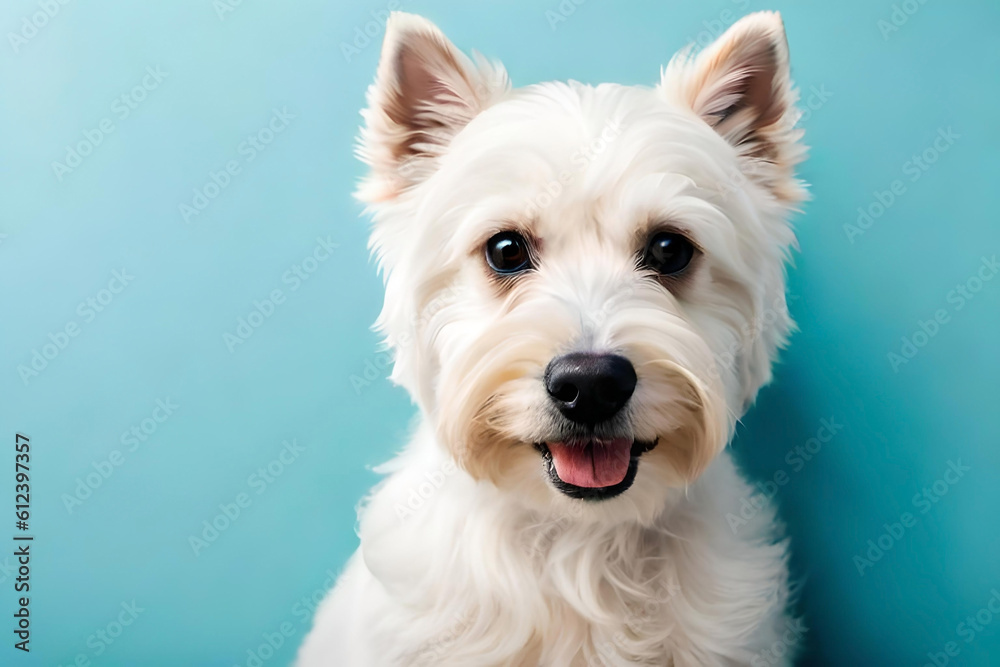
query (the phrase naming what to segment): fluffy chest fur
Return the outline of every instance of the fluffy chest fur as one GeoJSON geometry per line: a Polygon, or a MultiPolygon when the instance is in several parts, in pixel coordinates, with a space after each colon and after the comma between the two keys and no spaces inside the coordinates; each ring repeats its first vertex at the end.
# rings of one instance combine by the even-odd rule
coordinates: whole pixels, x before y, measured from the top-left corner
{"type": "Polygon", "coordinates": [[[655,526],[642,528],[630,523],[608,528],[584,523],[573,517],[541,518],[448,466],[439,454],[411,452],[395,463],[401,465],[371,497],[361,524],[362,547],[352,560],[340,583],[318,612],[316,626],[300,657],[300,665],[377,665],[387,667],[449,665],[585,667],[639,665],[780,665],[794,652],[796,642],[783,639],[791,623],[785,615],[788,599],[785,543],[774,540],[769,507],[735,532],[725,520],[726,511],[753,493],[723,454],[686,494],[679,494],[655,526]],[[767,652],[780,643],[780,659],[767,652]]]}

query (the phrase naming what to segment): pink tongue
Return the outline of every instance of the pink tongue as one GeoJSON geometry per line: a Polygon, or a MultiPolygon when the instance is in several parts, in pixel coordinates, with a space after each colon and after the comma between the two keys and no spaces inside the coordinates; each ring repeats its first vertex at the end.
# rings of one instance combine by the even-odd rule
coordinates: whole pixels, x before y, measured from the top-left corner
{"type": "Polygon", "coordinates": [[[547,443],[557,474],[562,481],[576,486],[588,488],[598,488],[616,485],[623,481],[628,471],[632,441],[623,437],[609,441],[593,442],[587,444],[580,442],[553,442],[547,443]]]}

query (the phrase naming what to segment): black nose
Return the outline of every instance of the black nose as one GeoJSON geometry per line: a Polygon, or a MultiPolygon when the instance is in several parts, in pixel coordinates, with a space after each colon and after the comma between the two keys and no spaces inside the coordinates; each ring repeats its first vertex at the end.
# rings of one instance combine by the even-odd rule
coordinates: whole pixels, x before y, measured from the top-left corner
{"type": "Polygon", "coordinates": [[[637,382],[635,371],[631,363],[624,357],[611,354],[571,353],[557,357],[550,362],[546,370],[544,379],[547,391],[563,415],[573,422],[591,425],[607,420],[616,414],[627,402],[633,393],[637,382]]]}

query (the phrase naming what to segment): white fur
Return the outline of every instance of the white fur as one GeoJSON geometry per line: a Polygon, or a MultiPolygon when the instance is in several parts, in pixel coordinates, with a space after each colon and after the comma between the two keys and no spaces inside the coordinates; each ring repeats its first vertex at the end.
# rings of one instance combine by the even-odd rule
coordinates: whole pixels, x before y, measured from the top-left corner
{"type": "Polygon", "coordinates": [[[458,665],[562,666],[775,664],[792,656],[786,545],[769,506],[737,531],[725,519],[752,493],[724,450],[736,421],[770,377],[770,365],[792,326],[784,303],[784,263],[795,239],[786,219],[806,194],[792,172],[802,153],[780,17],[763,12],[741,20],[703,54],[675,58],[656,88],[550,83],[511,90],[501,66],[461,55],[433,25],[418,17],[395,13],[390,20],[377,79],[370,92],[359,154],[372,168],[358,192],[375,216],[372,244],[386,279],[385,305],[378,324],[395,356],[393,379],[408,390],[420,409],[421,422],[405,452],[384,468],[387,478],[370,494],[360,515],[360,547],[317,614],[313,630],[299,653],[299,667],[458,665]],[[616,426],[658,446],[641,458],[634,486],[616,498],[600,501],[572,500],[547,481],[532,443],[550,440],[560,427],[541,380],[545,365],[557,354],[580,350],[612,351],[631,359],[640,382],[616,426]],[[683,285],[664,284],[636,264],[637,245],[649,230],[665,226],[685,233],[703,251],[683,285]],[[490,279],[481,248],[489,235],[510,228],[538,239],[536,268],[505,288],[490,279]],[[764,652],[777,642],[783,650],[775,662],[764,652]]]}

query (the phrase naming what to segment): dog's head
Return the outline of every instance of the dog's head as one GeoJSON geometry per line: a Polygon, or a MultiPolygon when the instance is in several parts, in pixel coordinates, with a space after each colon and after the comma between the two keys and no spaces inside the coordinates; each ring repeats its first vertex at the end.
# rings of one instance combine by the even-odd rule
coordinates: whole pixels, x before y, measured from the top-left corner
{"type": "Polygon", "coordinates": [[[786,220],[806,194],[792,171],[802,155],[784,31],[777,13],[746,16],[701,54],[680,53],[668,64],[655,87],[545,83],[512,91],[502,66],[458,51],[433,24],[417,16],[395,13],[389,20],[376,81],[371,87],[358,154],[371,168],[357,192],[375,216],[372,244],[385,277],[387,295],[378,324],[396,358],[392,378],[406,387],[433,425],[441,442],[465,470],[540,509],[578,509],[584,516],[651,521],[669,493],[696,478],[728,441],[736,420],[770,376],[770,365],[791,326],[784,299],[784,262],[795,238],[786,220]]]}

